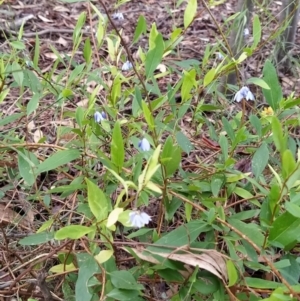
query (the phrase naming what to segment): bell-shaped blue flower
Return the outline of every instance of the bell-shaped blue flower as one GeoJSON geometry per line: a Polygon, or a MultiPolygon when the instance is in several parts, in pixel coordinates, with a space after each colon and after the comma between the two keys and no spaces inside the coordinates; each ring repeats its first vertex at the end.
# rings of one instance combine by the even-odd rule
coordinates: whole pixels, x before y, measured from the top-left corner
{"type": "Polygon", "coordinates": [[[120,21],[124,20],[124,15],[121,13],[114,13],[112,16],[113,19],[120,21]]]}
{"type": "Polygon", "coordinates": [[[138,147],[143,151],[149,151],[151,147],[149,141],[145,138],[143,138],[143,139],[139,141],[138,147]]]}
{"type": "Polygon", "coordinates": [[[105,119],[106,119],[106,115],[105,112],[101,112],[101,113],[97,111],[94,113],[94,118],[95,122],[99,123],[100,122],[105,119]]]}
{"type": "Polygon", "coordinates": [[[128,222],[132,225],[130,226],[139,228],[143,227],[146,223],[147,225],[151,220],[151,218],[147,213],[139,211],[136,210],[129,213],[129,220],[128,222]]]}
{"type": "Polygon", "coordinates": [[[235,95],[234,99],[236,102],[240,102],[242,99],[254,101],[254,96],[248,87],[245,86],[241,88],[235,95]]]}
{"type": "Polygon", "coordinates": [[[133,68],[132,63],[130,61],[126,61],[122,66],[122,71],[127,71],[133,68]]]}

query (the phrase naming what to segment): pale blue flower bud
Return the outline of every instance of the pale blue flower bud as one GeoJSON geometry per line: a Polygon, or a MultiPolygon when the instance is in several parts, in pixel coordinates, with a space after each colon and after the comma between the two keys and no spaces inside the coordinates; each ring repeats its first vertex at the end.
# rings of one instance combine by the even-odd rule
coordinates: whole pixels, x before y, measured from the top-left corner
{"type": "Polygon", "coordinates": [[[122,66],[122,71],[127,71],[133,68],[133,67],[130,61],[126,61],[122,66]]]}
{"type": "Polygon", "coordinates": [[[149,141],[145,138],[144,138],[139,142],[138,147],[143,151],[149,151],[151,147],[149,141]]]}
{"type": "Polygon", "coordinates": [[[113,19],[121,21],[124,20],[124,17],[122,13],[114,13],[112,16],[113,19]]]}
{"type": "Polygon", "coordinates": [[[100,122],[105,119],[106,119],[106,114],[103,112],[99,113],[101,112],[96,111],[94,114],[94,118],[95,122],[99,123],[100,122]]]}

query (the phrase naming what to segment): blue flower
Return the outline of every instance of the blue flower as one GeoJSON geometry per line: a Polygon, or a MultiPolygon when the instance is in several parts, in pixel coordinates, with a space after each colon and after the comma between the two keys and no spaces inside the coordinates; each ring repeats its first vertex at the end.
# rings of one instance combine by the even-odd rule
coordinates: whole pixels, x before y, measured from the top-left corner
{"type": "Polygon", "coordinates": [[[138,147],[143,151],[149,151],[151,147],[149,141],[145,138],[143,138],[143,139],[139,141],[138,147]]]}
{"type": "Polygon", "coordinates": [[[217,59],[221,61],[222,59],[223,61],[224,57],[222,53],[218,52],[217,55],[217,59]]]}
{"type": "Polygon", "coordinates": [[[122,13],[114,13],[112,16],[113,19],[121,21],[124,20],[124,17],[122,13]]]}
{"type": "Polygon", "coordinates": [[[236,102],[240,102],[243,99],[254,101],[254,96],[248,87],[245,86],[241,88],[235,95],[234,99],[236,102]]]}
{"type": "Polygon", "coordinates": [[[99,123],[100,122],[105,119],[106,119],[106,115],[105,112],[101,112],[101,113],[97,111],[94,113],[94,118],[95,122],[99,123]]]}
{"type": "Polygon", "coordinates": [[[126,61],[122,66],[122,71],[127,71],[133,68],[132,63],[130,61],[126,61]]]}
{"type": "Polygon", "coordinates": [[[147,224],[151,221],[151,217],[146,213],[145,212],[141,212],[137,210],[138,211],[133,211],[129,213],[129,221],[132,227],[142,228],[146,223],[147,224]]]}
{"type": "Polygon", "coordinates": [[[250,33],[248,28],[245,28],[244,31],[244,36],[247,37],[250,33]]]}

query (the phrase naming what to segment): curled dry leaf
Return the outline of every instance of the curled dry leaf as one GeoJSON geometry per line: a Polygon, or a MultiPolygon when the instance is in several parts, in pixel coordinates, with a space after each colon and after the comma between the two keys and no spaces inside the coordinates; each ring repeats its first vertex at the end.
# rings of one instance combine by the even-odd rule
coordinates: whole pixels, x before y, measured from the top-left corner
{"type": "Polygon", "coordinates": [[[90,99],[86,98],[76,103],[77,106],[80,107],[88,108],[88,104],[89,100],[90,99]]]}
{"type": "Polygon", "coordinates": [[[38,15],[38,18],[42,20],[43,22],[47,23],[51,23],[54,21],[52,20],[51,20],[41,15],[38,15]]]}
{"type": "Polygon", "coordinates": [[[30,121],[27,125],[27,129],[30,133],[35,127],[35,125],[34,121],[30,121]]]}
{"type": "Polygon", "coordinates": [[[189,266],[197,267],[197,266],[201,269],[207,270],[219,278],[226,282],[227,282],[228,278],[226,263],[224,256],[220,253],[214,250],[203,250],[203,254],[196,254],[191,252],[187,250],[180,250],[180,253],[175,253],[174,250],[172,252],[168,253],[153,252],[143,248],[137,249],[131,249],[138,257],[146,261],[156,264],[161,263],[155,258],[150,254],[158,255],[164,258],[173,260],[181,262],[189,266]]]}
{"type": "Polygon", "coordinates": [[[58,40],[55,41],[55,43],[59,44],[65,47],[69,46],[68,45],[68,43],[64,38],[60,37],[59,36],[58,40]]]}
{"type": "Polygon", "coordinates": [[[62,12],[70,12],[70,11],[67,7],[61,6],[56,6],[52,9],[55,11],[62,12]]]}
{"type": "Polygon", "coordinates": [[[37,129],[34,133],[33,135],[33,139],[35,143],[38,143],[43,136],[43,132],[41,130],[37,129]]]}

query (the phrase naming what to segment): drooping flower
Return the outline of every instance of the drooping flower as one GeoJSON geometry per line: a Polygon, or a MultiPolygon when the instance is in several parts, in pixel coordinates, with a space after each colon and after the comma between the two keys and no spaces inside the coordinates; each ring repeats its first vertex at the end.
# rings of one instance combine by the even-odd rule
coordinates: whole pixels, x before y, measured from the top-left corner
{"type": "Polygon", "coordinates": [[[145,138],[143,138],[143,139],[139,141],[138,147],[143,151],[149,151],[151,147],[149,141],[145,138]]]}
{"type": "Polygon", "coordinates": [[[112,16],[113,19],[121,21],[124,20],[124,15],[121,13],[114,13],[112,16]]]}
{"type": "Polygon", "coordinates": [[[106,115],[105,112],[101,112],[101,113],[97,111],[94,113],[94,118],[95,122],[99,123],[100,122],[105,119],[106,119],[106,115]]]}
{"type": "Polygon", "coordinates": [[[126,61],[122,66],[122,71],[127,71],[133,68],[132,63],[130,61],[126,61]]]}
{"type": "Polygon", "coordinates": [[[218,52],[217,55],[217,59],[221,61],[225,58],[224,57],[222,53],[220,52],[218,52]]]}
{"type": "Polygon", "coordinates": [[[236,102],[240,102],[243,99],[254,101],[254,96],[248,87],[245,86],[241,88],[235,95],[234,99],[236,102]]]}
{"type": "Polygon", "coordinates": [[[151,220],[151,218],[147,213],[137,210],[129,213],[129,221],[132,227],[142,228],[146,223],[147,225],[151,220]]]}
{"type": "Polygon", "coordinates": [[[244,37],[247,37],[250,33],[248,28],[245,28],[244,31],[244,37]]]}

